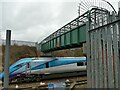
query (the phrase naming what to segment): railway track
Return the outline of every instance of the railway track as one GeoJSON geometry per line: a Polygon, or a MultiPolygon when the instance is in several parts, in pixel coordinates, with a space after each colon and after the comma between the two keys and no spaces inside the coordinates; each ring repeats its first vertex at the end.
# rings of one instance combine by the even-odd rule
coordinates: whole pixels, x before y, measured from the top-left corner
{"type": "Polygon", "coordinates": [[[66,83],[66,87],[68,90],[72,90],[73,89],[78,85],[80,87],[82,85],[87,84],[87,80],[79,80],[79,81],[67,82],[66,83]]]}
{"type": "Polygon", "coordinates": [[[42,89],[47,90],[48,88],[48,84],[51,83],[55,83],[64,82],[66,86],[66,89],[69,90],[73,89],[74,90],[74,88],[87,88],[87,77],[85,76],[78,76],[76,77],[59,78],[46,80],[42,80],[38,82],[32,82],[26,83],[16,84],[12,84],[11,83],[10,88],[14,88],[18,89],[16,88],[24,90],[30,90],[28,89],[33,90],[37,89],[42,90],[42,89]]]}
{"type": "Polygon", "coordinates": [[[41,82],[39,81],[43,80],[41,81],[46,80],[50,79],[48,80],[55,79],[53,80],[57,79],[70,77],[83,76],[87,75],[86,74],[86,71],[82,71],[80,72],[74,72],[62,73],[52,74],[48,74],[41,76],[37,77],[39,76],[29,77],[31,78],[27,77],[21,77],[16,80],[12,81],[11,84],[16,84],[16,83],[20,84],[23,83],[36,82],[41,82]]]}

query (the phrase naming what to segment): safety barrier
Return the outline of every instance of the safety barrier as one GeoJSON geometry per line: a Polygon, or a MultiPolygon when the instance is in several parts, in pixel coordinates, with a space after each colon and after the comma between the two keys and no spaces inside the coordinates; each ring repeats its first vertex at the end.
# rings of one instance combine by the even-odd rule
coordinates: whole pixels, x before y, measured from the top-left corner
{"type": "Polygon", "coordinates": [[[87,40],[87,62],[87,72],[88,84],[88,88],[118,88],[120,89],[120,55],[120,47],[119,49],[120,41],[120,14],[120,10],[118,14],[114,13],[113,11],[111,15],[108,11],[108,13],[98,12],[94,13],[93,17],[91,17],[91,12],[89,12],[89,16],[88,14],[89,20],[86,25],[87,29],[87,34],[86,32],[87,40]]]}

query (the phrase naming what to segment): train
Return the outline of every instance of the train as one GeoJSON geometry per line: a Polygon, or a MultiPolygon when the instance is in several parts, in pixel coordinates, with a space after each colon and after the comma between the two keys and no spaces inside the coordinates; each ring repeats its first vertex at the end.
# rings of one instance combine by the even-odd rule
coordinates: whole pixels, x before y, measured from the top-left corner
{"type": "MultiPolygon", "coordinates": [[[[86,67],[87,63],[86,57],[43,57],[39,58],[24,58],[19,60],[13,64],[9,67],[9,75],[10,81],[17,80],[20,78],[24,79],[28,78],[28,77],[32,79],[36,77],[40,78],[44,75],[49,74],[53,74],[64,73],[73,72],[86,71],[86,67]]],[[[0,75],[0,78],[3,82],[4,78],[4,73],[3,71],[0,75]]]]}

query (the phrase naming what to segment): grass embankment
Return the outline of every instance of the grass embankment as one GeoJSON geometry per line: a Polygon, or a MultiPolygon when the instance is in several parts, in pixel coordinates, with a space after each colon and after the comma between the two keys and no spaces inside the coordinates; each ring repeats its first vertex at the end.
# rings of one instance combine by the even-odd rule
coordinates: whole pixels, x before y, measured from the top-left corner
{"type": "MultiPolygon", "coordinates": [[[[79,57],[87,55],[83,53],[83,48],[73,48],[75,49],[70,49],[60,50],[52,52],[51,53],[52,56],[61,57],[79,57]]],[[[50,53],[49,52],[49,54],[50,54],[50,53]]]]}
{"type": "MultiPolygon", "coordinates": [[[[11,65],[12,64],[20,59],[24,58],[28,57],[26,58],[31,57],[36,57],[39,55],[37,54],[41,54],[37,52],[35,47],[23,45],[22,46],[14,45],[12,47],[11,45],[10,54],[10,60],[9,64],[11,65]]],[[[5,47],[3,44],[2,49],[2,66],[4,66],[5,54],[5,47]]]]}

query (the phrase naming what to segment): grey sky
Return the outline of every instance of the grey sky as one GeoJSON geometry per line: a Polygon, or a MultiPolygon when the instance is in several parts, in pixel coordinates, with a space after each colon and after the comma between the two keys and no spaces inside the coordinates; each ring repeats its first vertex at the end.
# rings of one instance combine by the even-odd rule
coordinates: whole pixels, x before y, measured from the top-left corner
{"type": "MultiPolygon", "coordinates": [[[[0,25],[2,24],[2,28],[1,25],[0,27],[2,30],[2,38],[6,39],[5,38],[5,30],[10,29],[12,30],[12,39],[16,40],[35,41],[40,41],[44,39],[45,37],[49,35],[69,22],[77,17],[78,15],[77,11],[78,7],[78,0],[77,0],[73,2],[73,0],[69,0],[65,2],[64,0],[59,2],[59,1],[57,2],[53,1],[51,2],[47,0],[43,1],[33,0],[17,0],[19,1],[11,0],[5,0],[0,3],[0,11],[2,11],[0,15],[0,22],[1,20],[0,25]],[[2,3],[2,7],[1,5],[2,3]]],[[[112,2],[112,0],[107,0],[109,1],[114,5],[116,9],[118,8],[117,3],[119,0],[114,1],[116,2],[112,2]]],[[[96,0],[92,0],[94,1],[96,0]]]]}

